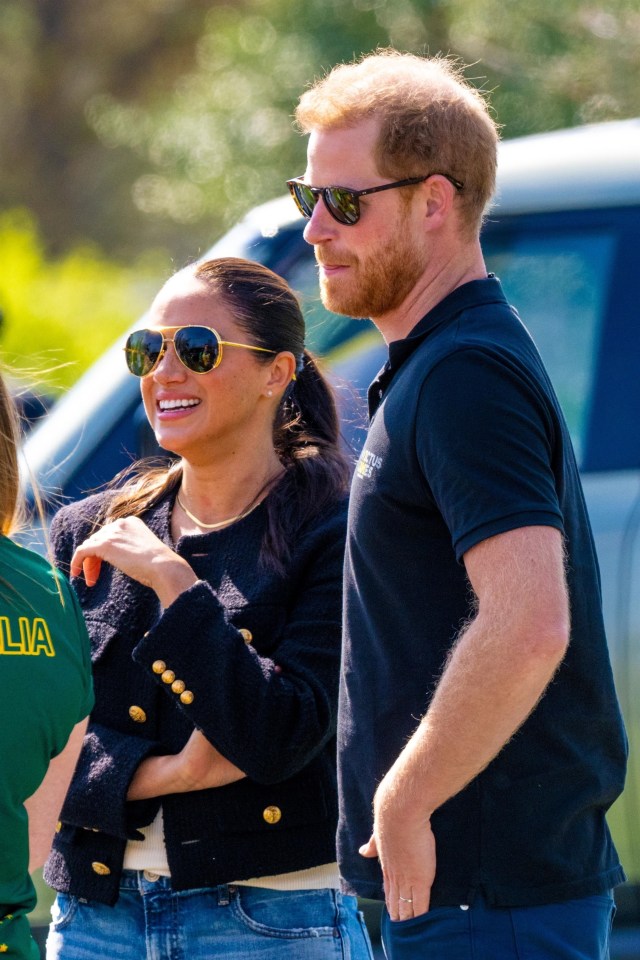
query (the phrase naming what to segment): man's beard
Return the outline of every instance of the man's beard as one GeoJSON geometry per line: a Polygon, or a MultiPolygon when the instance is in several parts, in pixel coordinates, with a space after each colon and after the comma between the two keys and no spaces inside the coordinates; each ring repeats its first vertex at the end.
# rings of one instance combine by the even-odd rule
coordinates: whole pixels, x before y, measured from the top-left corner
{"type": "Polygon", "coordinates": [[[346,262],[348,269],[346,276],[339,278],[326,277],[322,272],[320,278],[321,299],[325,307],[335,313],[358,318],[375,318],[380,317],[400,307],[416,285],[424,270],[424,252],[397,235],[391,244],[368,256],[365,260],[351,259],[346,262]]]}

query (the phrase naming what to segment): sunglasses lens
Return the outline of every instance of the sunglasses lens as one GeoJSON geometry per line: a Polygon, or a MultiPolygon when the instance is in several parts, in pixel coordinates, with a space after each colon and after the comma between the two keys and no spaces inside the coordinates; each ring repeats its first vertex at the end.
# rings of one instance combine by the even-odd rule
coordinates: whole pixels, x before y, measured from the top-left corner
{"type": "Polygon", "coordinates": [[[149,330],[141,330],[133,333],[127,339],[125,347],[125,358],[129,371],[136,376],[144,378],[154,367],[162,350],[163,338],[161,332],[149,330]]]}
{"type": "Polygon", "coordinates": [[[312,192],[308,186],[298,182],[289,182],[289,188],[292,196],[301,214],[308,219],[312,216],[313,210],[317,203],[318,197],[312,192]]]}
{"type": "Polygon", "coordinates": [[[174,339],[174,346],[180,360],[192,371],[198,373],[205,373],[213,369],[219,361],[220,351],[219,343],[212,330],[205,327],[192,326],[182,328],[176,332],[174,339]]]}
{"type": "Polygon", "coordinates": [[[344,224],[354,225],[359,219],[360,215],[359,201],[357,195],[347,189],[338,187],[325,188],[324,195],[331,212],[338,221],[344,224]]]}

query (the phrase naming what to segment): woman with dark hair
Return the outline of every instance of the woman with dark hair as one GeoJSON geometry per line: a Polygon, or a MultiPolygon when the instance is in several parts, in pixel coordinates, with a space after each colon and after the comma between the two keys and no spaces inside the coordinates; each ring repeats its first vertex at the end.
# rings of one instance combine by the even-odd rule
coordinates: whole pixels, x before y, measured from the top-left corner
{"type": "Polygon", "coordinates": [[[22,513],[18,461],[19,419],[4,379],[0,374],[0,661],[2,673],[2,694],[0,706],[0,952],[17,960],[35,960],[40,954],[31,936],[27,914],[36,906],[36,893],[29,872],[42,866],[54,832],[57,813],[60,808],[76,762],[86,727],[86,717],[93,704],[89,641],[80,609],[67,583],[45,558],[12,541],[22,513]]]}
{"type": "Polygon", "coordinates": [[[169,466],[139,473],[123,485],[61,510],[50,531],[58,563],[73,577],[92,640],[96,705],[44,876],[58,892],[47,949],[47,958],[92,958],[108,944],[109,957],[212,958],[365,958],[371,954],[354,898],[340,895],[335,860],[336,796],[334,753],[340,645],[341,583],[348,468],[339,446],[338,422],[332,393],[304,345],[304,321],[297,301],[284,281],[260,264],[220,258],[185,269],[169,280],[152,305],[148,328],[129,335],[124,352],[130,371],[140,377],[144,407],[159,444],[178,458],[169,466]]]}

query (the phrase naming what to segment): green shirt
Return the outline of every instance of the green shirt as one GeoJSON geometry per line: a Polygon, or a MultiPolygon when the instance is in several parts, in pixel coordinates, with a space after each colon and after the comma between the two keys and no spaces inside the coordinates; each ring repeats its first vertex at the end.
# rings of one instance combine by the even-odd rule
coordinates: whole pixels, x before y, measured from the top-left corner
{"type": "Polygon", "coordinates": [[[35,891],[28,872],[28,821],[23,802],[35,792],[45,776],[50,760],[62,751],[74,726],[89,713],[93,705],[89,640],[79,605],[68,584],[44,558],[0,535],[0,950],[12,957],[31,956],[28,943],[19,946],[13,935],[26,926],[23,915],[35,906],[35,891]]]}

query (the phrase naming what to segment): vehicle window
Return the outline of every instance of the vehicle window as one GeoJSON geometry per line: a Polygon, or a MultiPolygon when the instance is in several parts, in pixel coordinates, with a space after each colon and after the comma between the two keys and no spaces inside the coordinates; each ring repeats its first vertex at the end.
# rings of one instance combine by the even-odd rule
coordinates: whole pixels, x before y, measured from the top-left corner
{"type": "Polygon", "coordinates": [[[590,405],[608,293],[615,236],[608,231],[568,230],[542,234],[509,232],[507,236],[484,237],[483,244],[488,269],[500,278],[507,297],[515,306],[535,341],[547,368],[567,420],[579,465],[582,461],[589,419],[590,405]]]}

